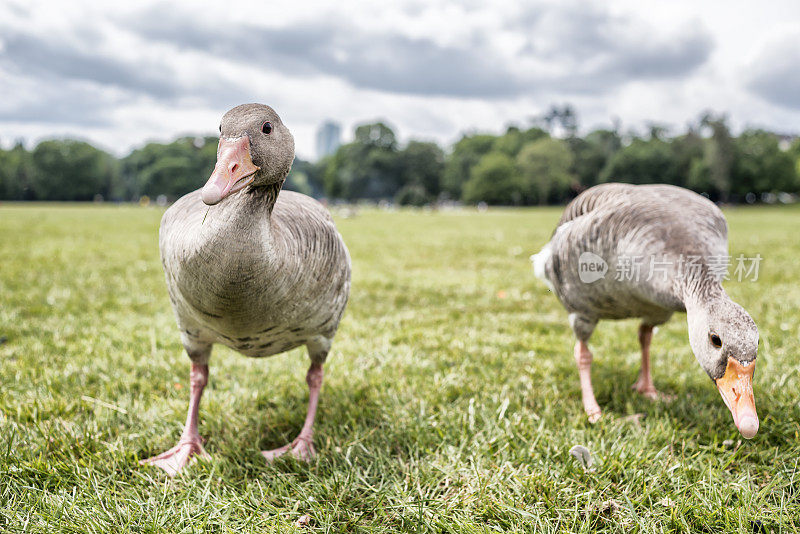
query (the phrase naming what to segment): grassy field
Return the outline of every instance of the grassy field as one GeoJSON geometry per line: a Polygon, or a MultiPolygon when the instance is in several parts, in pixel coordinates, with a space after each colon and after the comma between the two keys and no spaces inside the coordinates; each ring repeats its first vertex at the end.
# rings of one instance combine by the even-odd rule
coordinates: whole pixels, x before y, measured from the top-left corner
{"type": "Polygon", "coordinates": [[[173,446],[180,433],[187,403],[188,359],[182,351],[166,291],[156,247],[160,210],[134,207],[4,205],[0,207],[0,335],[8,339],[0,348],[0,531],[63,532],[553,532],[619,531],[790,532],[800,531],[800,341],[798,266],[800,211],[797,207],[728,209],[733,254],[763,255],[758,282],[727,282],[727,289],[754,317],[762,334],[755,389],[762,430],[752,442],[741,441],[727,409],[689,350],[684,315],[678,315],[653,338],[654,375],[657,386],[678,397],[670,404],[649,402],[628,389],[637,377],[639,356],[635,321],[601,323],[593,338],[595,391],[606,416],[591,426],[583,414],[566,313],[533,274],[527,257],[545,243],[558,217],[559,209],[464,211],[450,213],[365,211],[337,223],[351,251],[354,266],[352,298],[330,356],[316,432],[317,460],[308,465],[286,458],[268,466],[257,451],[283,445],[300,431],[307,403],[305,349],[263,360],[250,360],[223,347],[214,348],[210,382],[202,402],[200,429],[212,460],[196,463],[175,480],[136,461],[173,446]],[[592,450],[595,467],[586,472],[568,451],[578,443],[592,450]],[[310,515],[308,528],[295,527],[298,518],[310,515]]]}

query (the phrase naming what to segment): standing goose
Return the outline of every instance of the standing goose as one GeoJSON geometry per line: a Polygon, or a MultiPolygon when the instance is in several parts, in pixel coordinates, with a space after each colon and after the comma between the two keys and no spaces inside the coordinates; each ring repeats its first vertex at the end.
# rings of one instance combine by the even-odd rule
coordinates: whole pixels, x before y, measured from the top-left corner
{"type": "Polygon", "coordinates": [[[280,192],[294,158],[294,139],[273,108],[259,104],[244,104],[229,110],[222,119],[216,167],[204,187],[181,198],[165,212],[160,225],[160,250],[169,293],[184,347],[191,361],[189,410],[184,430],[176,447],[141,462],[163,468],[170,476],[179,472],[195,454],[206,456],[198,430],[198,408],[209,374],[208,364],[213,344],[220,343],[251,357],[267,357],[305,344],[311,361],[306,380],[310,391],[307,418],[297,439],[282,448],[261,453],[269,460],[289,451],[302,460],[313,456],[313,424],[323,377],[323,367],[348,298],[351,272],[348,252],[327,211],[317,201],[296,192],[280,192]]]}
{"type": "Polygon", "coordinates": [[[591,423],[599,420],[601,412],[593,393],[590,374],[592,356],[587,343],[599,319],[642,318],[639,333],[642,363],[638,380],[633,386],[638,392],[651,398],[659,397],[650,375],[649,350],[654,326],[665,323],[675,311],[686,311],[690,345],[700,365],[716,384],[741,434],[752,439],[759,427],[752,387],[758,341],[757,327],[747,312],[729,298],[721,285],[720,259],[727,259],[727,224],[722,212],[708,199],[682,188],[666,185],[633,185],[610,183],[588,189],[568,204],[550,241],[539,254],[532,256],[536,275],[545,280],[569,313],[570,323],[577,339],[574,355],[579,371],[584,409],[591,423]]]}

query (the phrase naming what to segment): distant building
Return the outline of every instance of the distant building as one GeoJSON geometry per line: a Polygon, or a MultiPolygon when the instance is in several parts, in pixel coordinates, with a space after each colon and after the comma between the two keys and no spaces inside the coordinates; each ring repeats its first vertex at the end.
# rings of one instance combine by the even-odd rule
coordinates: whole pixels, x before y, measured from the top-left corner
{"type": "Polygon", "coordinates": [[[792,145],[799,137],[798,135],[790,134],[777,134],[779,144],[779,148],[783,151],[789,150],[792,145]]]}
{"type": "Polygon", "coordinates": [[[317,157],[320,159],[335,152],[341,144],[341,127],[338,123],[331,121],[326,121],[318,128],[316,136],[316,149],[317,157]]]}

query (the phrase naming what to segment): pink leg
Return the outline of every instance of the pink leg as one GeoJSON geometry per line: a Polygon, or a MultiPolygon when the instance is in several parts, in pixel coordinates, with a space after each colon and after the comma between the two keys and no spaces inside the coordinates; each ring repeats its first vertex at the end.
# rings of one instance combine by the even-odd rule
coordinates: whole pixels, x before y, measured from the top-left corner
{"type": "Polygon", "coordinates": [[[313,445],[313,426],[318,403],[319,395],[323,380],[323,367],[322,363],[312,363],[307,373],[306,379],[309,389],[309,402],[307,414],[304,424],[298,437],[291,443],[277,449],[266,451],[262,451],[262,455],[270,462],[276,458],[288,452],[297,458],[303,460],[309,460],[316,455],[313,445]]]}
{"type": "Polygon", "coordinates": [[[671,400],[672,396],[666,395],[659,392],[655,387],[652,379],[650,367],[650,346],[653,334],[654,327],[649,325],[641,324],[639,328],[639,340],[641,347],[641,367],[639,376],[637,380],[631,387],[647,398],[654,400],[671,400]]]}
{"type": "Polygon", "coordinates": [[[178,444],[174,447],[159,455],[140,461],[141,465],[150,464],[162,468],[169,476],[173,476],[183,469],[195,454],[205,458],[209,457],[202,445],[202,440],[198,430],[198,417],[200,400],[204,389],[208,381],[209,369],[207,364],[198,364],[192,363],[190,375],[191,390],[189,407],[185,426],[178,444]]]}
{"type": "Polygon", "coordinates": [[[638,379],[631,387],[641,394],[650,398],[657,398],[657,393],[652,380],[650,369],[650,345],[652,338],[653,327],[643,324],[639,328],[639,333],[638,335],[641,348],[641,366],[638,379]]]}
{"type": "Polygon", "coordinates": [[[592,355],[588,347],[584,341],[579,340],[575,344],[574,355],[579,371],[583,405],[590,423],[594,423],[598,421],[602,414],[601,410],[594,396],[591,380],[591,371],[592,355]]]}

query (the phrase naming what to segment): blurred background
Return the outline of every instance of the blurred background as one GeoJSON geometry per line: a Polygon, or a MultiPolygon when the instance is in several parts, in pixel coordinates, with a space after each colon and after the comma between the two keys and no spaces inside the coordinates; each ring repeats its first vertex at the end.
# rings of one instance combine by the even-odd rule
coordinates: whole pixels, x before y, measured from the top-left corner
{"type": "Polygon", "coordinates": [[[0,200],[170,201],[202,185],[214,165],[219,119],[226,110],[245,101],[273,105],[296,137],[297,158],[286,187],[333,201],[381,201],[402,204],[480,203],[514,205],[562,203],[590,185],[606,181],[663,182],[686,186],[722,202],[795,202],[800,185],[800,4],[789,0],[771,2],[768,7],[748,2],[544,2],[465,2],[397,0],[378,2],[138,2],[130,3],[19,1],[0,2],[0,200]]]}

